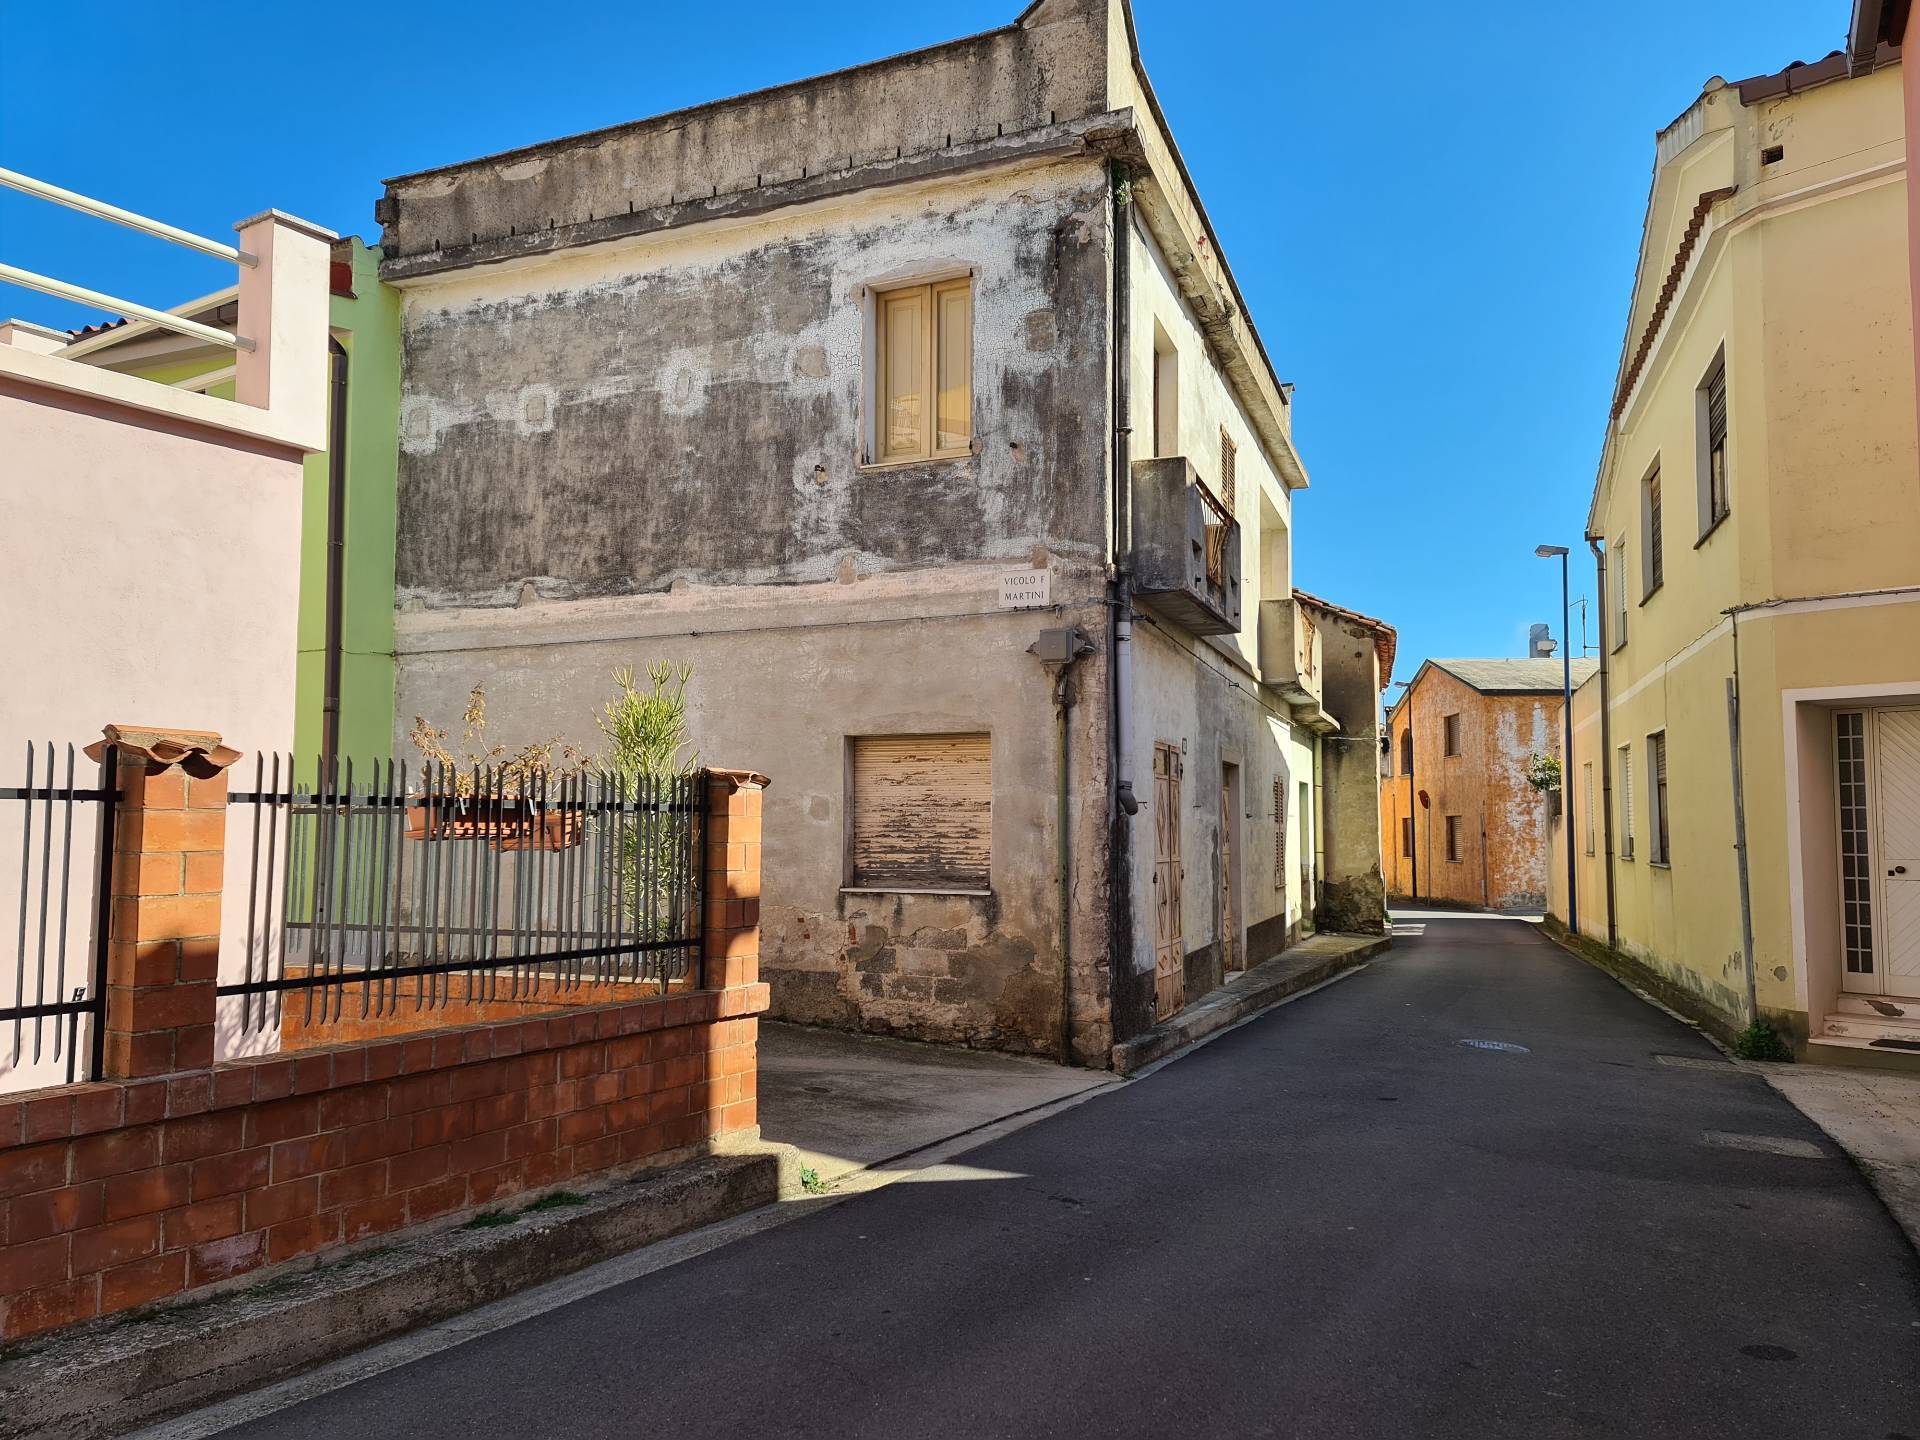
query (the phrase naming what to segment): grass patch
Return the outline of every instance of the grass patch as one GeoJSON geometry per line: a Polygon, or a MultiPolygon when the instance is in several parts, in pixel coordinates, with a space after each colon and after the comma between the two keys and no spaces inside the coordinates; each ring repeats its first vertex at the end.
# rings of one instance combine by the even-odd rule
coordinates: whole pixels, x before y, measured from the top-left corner
{"type": "Polygon", "coordinates": [[[517,1217],[502,1210],[484,1210],[474,1215],[462,1228],[472,1230],[495,1228],[510,1225],[516,1222],[517,1217]]]}
{"type": "Polygon", "coordinates": [[[541,1198],[527,1207],[522,1214],[532,1214],[580,1206],[587,1203],[587,1197],[572,1191],[557,1191],[541,1198]]]}
{"type": "Polygon", "coordinates": [[[831,1187],[829,1182],[823,1180],[816,1169],[812,1167],[802,1167],[799,1178],[801,1187],[806,1193],[813,1195],[827,1194],[831,1187]]]}
{"type": "Polygon", "coordinates": [[[1737,1034],[1732,1040],[1732,1049],[1738,1057],[1746,1060],[1783,1063],[1792,1062],[1794,1058],[1792,1048],[1771,1026],[1757,1022],[1737,1034]]]}

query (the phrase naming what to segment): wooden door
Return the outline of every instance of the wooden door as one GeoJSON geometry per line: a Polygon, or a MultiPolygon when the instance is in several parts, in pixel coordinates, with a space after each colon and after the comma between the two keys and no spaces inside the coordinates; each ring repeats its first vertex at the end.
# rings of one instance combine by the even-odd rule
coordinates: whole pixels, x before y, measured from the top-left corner
{"type": "Polygon", "coordinates": [[[1233,842],[1235,823],[1234,785],[1231,767],[1224,767],[1220,789],[1219,848],[1220,934],[1223,971],[1229,972],[1241,969],[1244,964],[1238,942],[1238,888],[1235,881],[1237,857],[1233,842]]]}
{"type": "Polygon", "coordinates": [[[1182,758],[1176,746],[1162,742],[1155,745],[1153,806],[1155,839],[1153,886],[1156,1000],[1156,1019],[1166,1019],[1184,1006],[1184,952],[1181,915],[1182,867],[1180,856],[1181,793],[1182,758]]]}
{"type": "Polygon", "coordinates": [[[1884,994],[1920,999],[1920,709],[1874,711],[1874,741],[1875,856],[1883,901],[1884,994]]]}

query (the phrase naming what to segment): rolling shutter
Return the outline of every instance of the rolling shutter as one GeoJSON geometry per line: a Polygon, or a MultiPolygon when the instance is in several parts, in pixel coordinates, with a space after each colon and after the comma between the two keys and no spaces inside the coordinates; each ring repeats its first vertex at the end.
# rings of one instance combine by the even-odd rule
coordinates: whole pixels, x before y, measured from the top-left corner
{"type": "Polygon", "coordinates": [[[991,746],[988,734],[861,737],[851,740],[853,884],[865,887],[986,890],[991,886],[991,746]]]}

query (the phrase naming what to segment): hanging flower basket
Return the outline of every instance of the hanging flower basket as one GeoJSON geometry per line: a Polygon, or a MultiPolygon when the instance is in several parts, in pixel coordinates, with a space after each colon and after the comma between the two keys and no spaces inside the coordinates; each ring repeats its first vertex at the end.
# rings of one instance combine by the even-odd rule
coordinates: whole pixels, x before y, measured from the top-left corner
{"type": "Polygon", "coordinates": [[[554,852],[577,846],[583,838],[582,816],[568,810],[546,809],[517,799],[476,804],[447,801],[412,803],[406,810],[406,838],[415,841],[431,841],[483,839],[497,852],[536,850],[554,852]]]}

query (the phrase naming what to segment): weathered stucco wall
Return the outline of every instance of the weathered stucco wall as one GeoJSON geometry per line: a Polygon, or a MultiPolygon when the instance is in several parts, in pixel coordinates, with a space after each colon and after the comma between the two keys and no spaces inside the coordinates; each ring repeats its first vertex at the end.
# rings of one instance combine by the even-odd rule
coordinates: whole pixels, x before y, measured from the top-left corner
{"type": "Polygon", "coordinates": [[[1559,755],[1560,698],[1552,695],[1484,695],[1439,668],[1427,667],[1392,715],[1392,775],[1379,781],[1379,811],[1391,892],[1499,908],[1532,908],[1546,905],[1549,832],[1546,797],[1526,785],[1526,764],[1530,754],[1559,755]],[[1416,821],[1417,866],[1403,854],[1401,820],[1411,811],[1416,821]],[[1459,714],[1459,755],[1444,754],[1444,719],[1459,714]],[[1404,768],[1401,737],[1412,719],[1415,771],[1410,785],[1404,768]],[[1460,816],[1458,859],[1446,858],[1446,816],[1460,816]],[[1419,805],[1418,792],[1427,793],[1431,806],[1419,805]]]}
{"type": "MultiPolygon", "coordinates": [[[[1062,972],[1057,940],[1054,719],[1046,673],[1025,650],[1043,626],[1078,623],[1105,643],[1108,217],[1105,169],[1084,159],[852,197],[743,224],[684,231],[408,285],[398,561],[401,730],[417,712],[447,727],[475,681],[489,685],[490,736],[512,745],[558,734],[588,749],[613,668],[658,659],[692,663],[691,720],[705,757],[769,773],[762,962],[779,1016],[1039,1054],[1060,1051],[1062,972]],[[993,895],[982,897],[844,892],[848,736],[985,730],[993,737],[993,895]],[[958,269],[974,272],[974,454],[887,468],[860,465],[868,369],[865,285],[958,269]],[[1051,568],[1054,611],[1013,612],[997,606],[998,571],[1035,564],[1051,568]]],[[[1075,1054],[1098,1062],[1110,1046],[1104,940],[1107,713],[1103,655],[1076,668],[1071,744],[1075,1054]]]]}
{"type": "Polygon", "coordinates": [[[545,599],[646,592],[674,582],[739,584],[830,579],[844,562],[872,571],[957,560],[1022,558],[1036,543],[1078,557],[1100,554],[1104,533],[1105,394],[1106,186],[1102,167],[1085,159],[909,192],[882,192],[719,231],[690,231],[552,258],[532,268],[471,271],[407,292],[398,581],[401,603],[511,605],[528,583],[545,599]],[[975,455],[883,469],[861,468],[866,285],[957,268],[974,269],[975,455]]]}
{"type": "Polygon", "coordinates": [[[1316,607],[1312,612],[1321,630],[1325,707],[1340,723],[1340,731],[1321,740],[1324,869],[1318,902],[1317,924],[1320,929],[1356,933],[1380,933],[1385,925],[1385,885],[1382,871],[1378,701],[1381,683],[1375,633],[1371,629],[1316,607]]]}

